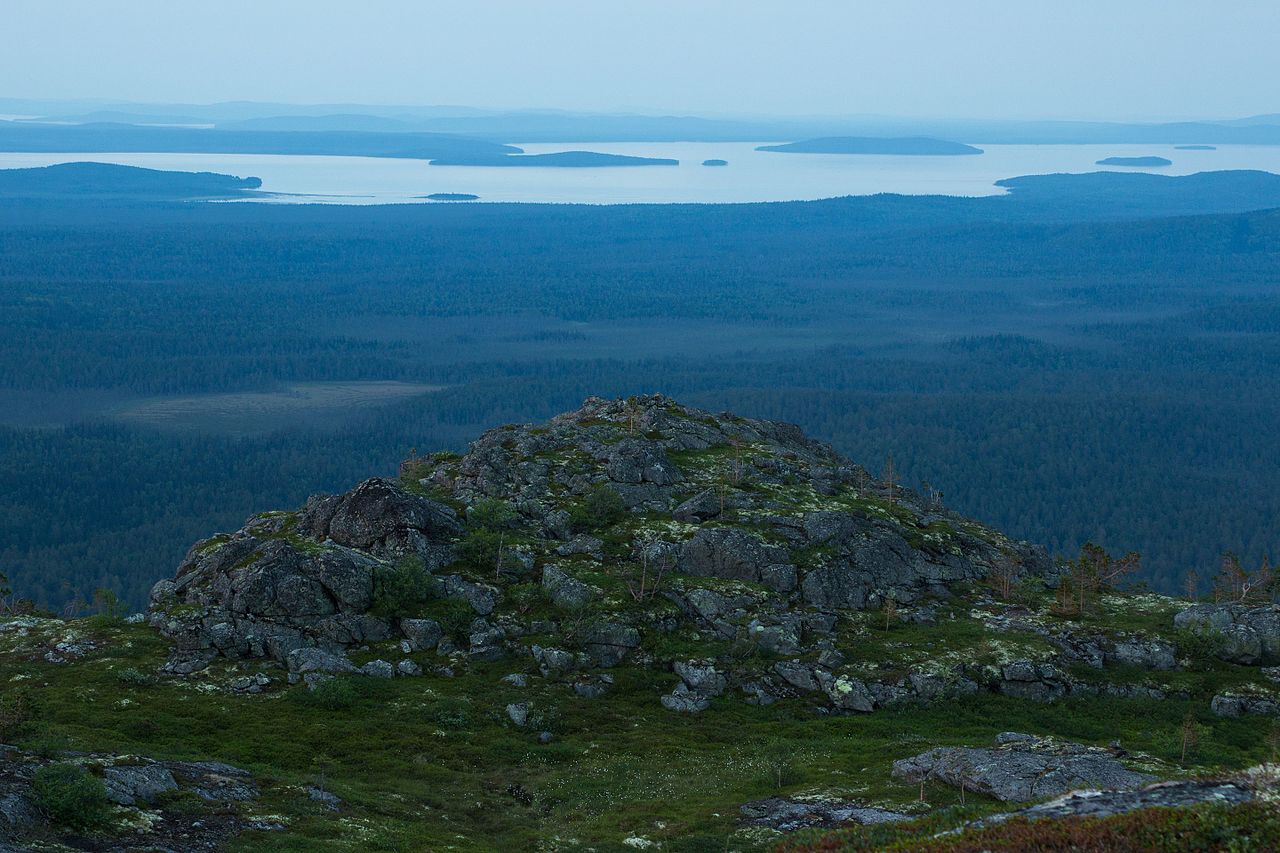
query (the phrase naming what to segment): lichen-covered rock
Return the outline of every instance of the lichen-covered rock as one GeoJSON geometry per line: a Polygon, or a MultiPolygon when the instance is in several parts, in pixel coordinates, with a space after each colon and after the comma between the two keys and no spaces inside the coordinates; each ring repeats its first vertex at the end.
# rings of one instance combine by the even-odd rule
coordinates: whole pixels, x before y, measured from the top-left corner
{"type": "Polygon", "coordinates": [[[1002,744],[994,748],[951,747],[934,749],[893,763],[893,778],[912,784],[934,780],[1009,802],[1022,802],[1055,796],[1081,788],[1117,790],[1134,789],[1154,781],[1154,776],[1129,770],[1107,750],[1031,737],[1010,738],[1007,733],[1001,737],[1002,744]]]}
{"type": "Polygon", "coordinates": [[[542,587],[547,596],[556,606],[569,610],[581,610],[593,599],[594,592],[590,586],[572,577],[554,565],[548,565],[543,568],[542,587]]]}
{"type": "Polygon", "coordinates": [[[1248,715],[1275,715],[1280,714],[1280,701],[1271,697],[1234,693],[1223,693],[1214,696],[1211,701],[1211,710],[1214,715],[1226,717],[1238,717],[1248,715]]]}
{"type": "Polygon", "coordinates": [[[171,771],[161,764],[145,764],[141,765],[117,765],[103,769],[103,779],[107,792],[107,797],[111,802],[122,805],[148,804],[153,803],[164,793],[178,790],[178,784],[171,771]]]}

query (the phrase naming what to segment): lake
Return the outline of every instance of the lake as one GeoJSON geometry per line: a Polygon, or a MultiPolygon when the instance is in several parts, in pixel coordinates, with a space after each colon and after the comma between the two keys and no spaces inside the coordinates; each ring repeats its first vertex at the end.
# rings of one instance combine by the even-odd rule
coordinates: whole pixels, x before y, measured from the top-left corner
{"type": "Polygon", "coordinates": [[[359,157],[205,154],[0,153],[0,169],[86,160],[182,171],[209,171],[262,178],[264,191],[281,194],[271,202],[371,204],[394,203],[433,203],[417,197],[435,193],[472,193],[485,201],[613,204],[636,203],[728,203],[802,200],[881,193],[981,196],[1004,193],[993,182],[1006,177],[1057,172],[1140,171],[1174,175],[1225,169],[1255,169],[1280,173],[1280,146],[1223,145],[1212,151],[1177,150],[1171,145],[981,145],[986,153],[972,156],[901,156],[791,154],[754,151],[755,146],[768,143],[556,143],[518,144],[528,153],[580,150],[677,159],[680,166],[587,168],[525,167],[433,167],[422,161],[359,157]],[[1110,156],[1162,156],[1174,162],[1171,167],[1138,169],[1095,166],[1096,161],[1110,156]],[[706,159],[727,159],[725,167],[701,166],[706,159]]]}

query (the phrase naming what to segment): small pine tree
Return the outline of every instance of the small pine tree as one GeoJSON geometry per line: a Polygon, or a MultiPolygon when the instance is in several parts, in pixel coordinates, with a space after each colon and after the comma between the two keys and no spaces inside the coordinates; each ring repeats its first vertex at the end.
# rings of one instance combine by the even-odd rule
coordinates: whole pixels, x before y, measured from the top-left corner
{"type": "Polygon", "coordinates": [[[1273,597],[1276,581],[1274,573],[1268,559],[1264,558],[1259,567],[1251,571],[1246,569],[1234,553],[1228,552],[1221,559],[1214,586],[1214,597],[1218,602],[1240,603],[1263,602],[1273,597]]]}
{"type": "Polygon", "coordinates": [[[1193,568],[1185,574],[1184,578],[1183,587],[1184,597],[1191,601],[1197,600],[1199,594],[1199,586],[1200,580],[1198,572],[1193,568]]]}
{"type": "Polygon", "coordinates": [[[898,619],[898,608],[896,602],[892,596],[885,595],[882,607],[885,623],[885,631],[891,630],[892,624],[898,619]]]}
{"type": "Polygon", "coordinates": [[[882,475],[882,481],[886,499],[892,503],[896,501],[896,489],[898,482],[898,475],[893,460],[892,453],[887,455],[882,475]]]}
{"type": "Polygon", "coordinates": [[[1198,743],[1198,725],[1193,711],[1189,709],[1181,725],[1181,763],[1185,763],[1189,752],[1193,751],[1198,743]]]}

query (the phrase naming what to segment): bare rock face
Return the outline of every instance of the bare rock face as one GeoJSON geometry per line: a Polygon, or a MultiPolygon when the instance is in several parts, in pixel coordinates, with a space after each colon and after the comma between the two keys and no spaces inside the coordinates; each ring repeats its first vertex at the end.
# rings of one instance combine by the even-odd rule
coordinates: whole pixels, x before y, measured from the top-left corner
{"type": "Polygon", "coordinates": [[[1154,776],[1129,770],[1109,751],[1073,743],[1062,743],[1015,733],[1004,733],[998,740],[1003,742],[995,748],[952,747],[935,749],[893,763],[893,777],[910,784],[933,779],[1007,802],[1023,802],[1057,796],[1077,789],[1131,790],[1156,781],[1154,776]]]}

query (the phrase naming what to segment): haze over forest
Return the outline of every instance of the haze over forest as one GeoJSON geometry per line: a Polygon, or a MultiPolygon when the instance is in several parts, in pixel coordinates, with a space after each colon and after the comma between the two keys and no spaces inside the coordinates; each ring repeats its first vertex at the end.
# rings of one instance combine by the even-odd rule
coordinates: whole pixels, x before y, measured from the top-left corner
{"type": "Polygon", "coordinates": [[[421,849],[784,853],[1132,850],[1280,850],[1280,568],[1280,107],[1274,2],[835,2],[545,2],[6,0],[0,68],[0,850],[400,851],[421,849]]]}

